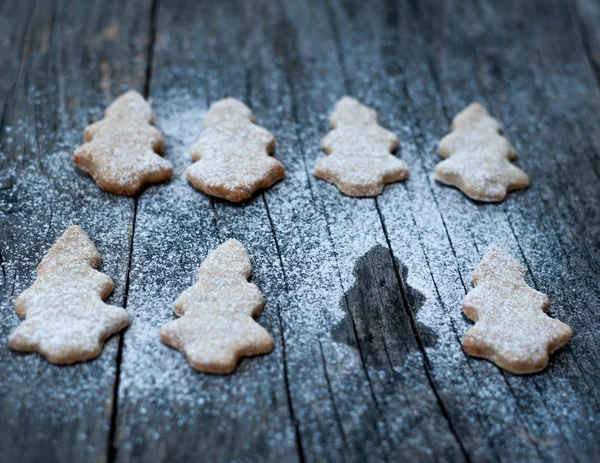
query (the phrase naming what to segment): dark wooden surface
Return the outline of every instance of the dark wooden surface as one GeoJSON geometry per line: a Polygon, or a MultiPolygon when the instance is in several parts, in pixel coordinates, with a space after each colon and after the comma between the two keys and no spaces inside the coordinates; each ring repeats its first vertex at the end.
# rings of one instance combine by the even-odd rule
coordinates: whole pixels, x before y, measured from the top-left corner
{"type": "Polygon", "coordinates": [[[47,1],[0,1],[0,306],[0,461],[596,461],[600,448],[600,347],[597,334],[600,324],[600,7],[595,0],[468,1],[318,0],[288,1],[47,1]],[[11,300],[34,281],[36,264],[59,235],[74,222],[84,227],[104,258],[100,270],[114,278],[116,288],[109,301],[128,309],[133,323],[123,334],[109,339],[99,359],[68,367],[54,367],[38,356],[9,351],[6,338],[19,321],[11,300]],[[194,279],[196,270],[209,251],[231,236],[243,242],[251,255],[253,278],[267,301],[259,321],[274,336],[275,350],[269,355],[242,361],[236,373],[225,377],[195,373],[181,354],[161,344],[157,329],[173,317],[172,302],[194,279]],[[551,296],[551,314],[572,326],[575,336],[540,375],[517,377],[463,353],[460,342],[471,324],[463,315],[459,302],[472,285],[470,275],[491,242],[505,246],[526,265],[530,284],[551,296]],[[261,125],[274,133],[287,176],[283,181],[239,206],[209,197],[190,187],[182,176],[190,162],[186,151],[201,131],[202,116],[211,103],[228,95],[249,103],[261,125]],[[80,142],[86,124],[99,118],[106,104],[130,87],[150,98],[175,171],[173,180],[128,198],[103,193],[70,163],[70,153],[80,142]],[[381,121],[401,139],[399,155],[411,168],[408,181],[390,186],[376,199],[348,198],[312,175],[331,108],[346,93],[379,110],[381,121]],[[521,155],[518,163],[532,178],[532,186],[497,205],[480,205],[432,179],[439,142],[455,113],[472,101],[483,102],[500,121],[521,155]]]}

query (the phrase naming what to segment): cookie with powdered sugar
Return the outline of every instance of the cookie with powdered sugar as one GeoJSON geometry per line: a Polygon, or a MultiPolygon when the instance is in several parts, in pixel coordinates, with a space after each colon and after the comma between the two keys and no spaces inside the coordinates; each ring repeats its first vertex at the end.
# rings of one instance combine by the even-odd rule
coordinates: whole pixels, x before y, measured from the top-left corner
{"type": "Polygon", "coordinates": [[[157,154],[164,152],[164,138],[160,131],[153,125],[153,114],[150,106],[138,92],[129,91],[115,100],[105,111],[105,118],[87,127],[85,133],[85,143],[73,153],[72,160],[77,166],[92,176],[101,190],[117,194],[128,195],[136,194],[145,184],[162,182],[171,178],[173,170],[171,163],[157,154]]]}
{"type": "Polygon", "coordinates": [[[95,269],[100,261],[100,256],[85,232],[79,226],[71,226],[55,243],[37,267],[37,277],[33,285],[18,296],[14,302],[17,313],[25,319],[9,336],[9,346],[15,350],[27,352],[37,352],[45,356],[53,364],[70,364],[94,358],[100,354],[105,339],[129,325],[130,317],[124,309],[103,303],[113,290],[114,286],[111,278],[95,269]]]}
{"type": "Polygon", "coordinates": [[[376,112],[370,108],[349,97],[343,97],[337,103],[330,119],[331,131],[322,140],[321,147],[328,155],[318,161],[314,171],[315,176],[336,185],[340,191],[349,196],[357,196],[372,197],[381,194],[386,184],[404,180],[408,175],[407,164],[391,154],[399,145],[396,135],[378,125],[376,112]]]}
{"type": "Polygon", "coordinates": [[[247,281],[251,272],[250,260],[244,247],[238,240],[230,239],[221,245],[204,260],[198,273],[196,283],[184,291],[174,303],[175,313],[181,317],[169,322],[160,329],[160,337],[165,344],[183,351],[192,367],[199,371],[211,373],[229,373],[233,371],[241,357],[269,353],[273,347],[273,341],[268,332],[253,319],[261,312],[263,305],[263,297],[255,285],[247,281]]]}
{"type": "Polygon", "coordinates": [[[186,177],[194,187],[208,194],[234,202],[246,201],[258,190],[268,188],[285,176],[285,170],[282,164],[272,156],[275,146],[275,139],[271,133],[253,123],[255,119],[251,110],[241,102],[233,98],[227,98],[213,103],[204,119],[204,129],[198,140],[191,148],[191,156],[194,163],[187,169],[186,177]]]}
{"type": "Polygon", "coordinates": [[[517,159],[517,153],[507,139],[501,135],[501,125],[489,115],[486,109],[478,103],[473,103],[457,115],[452,122],[452,131],[442,139],[439,145],[439,154],[445,159],[436,166],[435,173],[438,181],[457,188],[472,199],[483,202],[498,202],[504,200],[508,192],[528,187],[530,178],[510,161],[517,159]]]}
{"type": "Polygon", "coordinates": [[[546,295],[528,286],[525,279],[525,268],[503,249],[497,246],[491,246],[487,251],[482,261],[475,270],[473,277],[475,288],[471,290],[463,300],[463,310],[467,317],[476,323],[465,335],[463,342],[464,350],[471,355],[488,359],[504,369],[516,374],[523,374],[539,372],[547,366],[550,354],[565,345],[573,334],[571,328],[565,324],[548,316],[546,312],[550,306],[550,301],[546,295]]]}

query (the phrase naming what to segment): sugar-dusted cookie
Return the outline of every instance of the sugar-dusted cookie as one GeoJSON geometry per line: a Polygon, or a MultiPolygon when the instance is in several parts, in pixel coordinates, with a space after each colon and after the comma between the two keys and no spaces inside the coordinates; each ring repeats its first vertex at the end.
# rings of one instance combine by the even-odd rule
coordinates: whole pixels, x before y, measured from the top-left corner
{"type": "Polygon", "coordinates": [[[195,163],[188,168],[186,177],[194,187],[208,194],[235,202],[246,201],[257,190],[270,187],[285,176],[284,166],[271,155],[275,148],[275,139],[270,132],[254,124],[254,115],[248,107],[236,99],[227,98],[212,104],[204,120],[204,129],[199,139],[191,148],[191,157],[195,163]]]}
{"type": "Polygon", "coordinates": [[[9,338],[10,347],[19,351],[35,351],[45,356],[52,364],[69,364],[94,358],[100,354],[105,339],[127,326],[130,320],[126,310],[103,303],[114,288],[111,278],[95,269],[100,261],[100,256],[84,231],[79,226],[71,226],[52,247],[38,266],[36,279],[33,285],[18,296],[14,303],[18,314],[25,319],[12,333],[9,338]]]}
{"type": "Polygon", "coordinates": [[[408,169],[405,163],[389,153],[400,145],[396,135],[378,125],[376,112],[351,97],[343,97],[338,101],[330,118],[331,131],[322,140],[321,147],[328,155],[318,161],[314,172],[314,176],[335,184],[345,194],[351,196],[376,196],[382,193],[385,184],[403,180],[408,176],[408,169]]]}
{"type": "Polygon", "coordinates": [[[139,191],[145,184],[161,182],[171,178],[173,170],[171,163],[157,154],[164,152],[164,139],[159,130],[153,126],[153,114],[150,106],[138,92],[130,91],[117,98],[106,110],[104,119],[88,126],[85,132],[85,144],[73,153],[72,160],[80,168],[91,175],[102,190],[117,194],[131,195],[139,191]]]}
{"type": "Polygon", "coordinates": [[[240,357],[269,353],[273,347],[272,338],[264,328],[254,321],[253,317],[259,314],[263,306],[263,298],[257,287],[247,281],[251,272],[250,260],[243,245],[236,240],[230,239],[221,245],[206,258],[199,270],[196,283],[181,294],[174,304],[175,312],[182,317],[164,324],[160,331],[161,340],[168,345],[183,351],[192,367],[200,371],[212,373],[228,373],[234,370],[240,357]]]}
{"type": "Polygon", "coordinates": [[[504,200],[508,191],[525,188],[529,185],[529,178],[523,171],[509,162],[517,158],[517,154],[511,144],[501,134],[501,126],[496,120],[490,117],[486,109],[479,104],[473,103],[457,115],[452,122],[452,132],[444,137],[439,144],[439,153],[445,160],[438,164],[435,171],[437,180],[445,184],[457,187],[472,199],[484,202],[494,202],[504,200]]]}
{"type": "Polygon", "coordinates": [[[475,288],[471,290],[463,300],[463,310],[467,317],[476,323],[467,333],[463,341],[464,350],[471,355],[488,359],[504,369],[516,374],[522,374],[539,372],[547,366],[550,354],[566,344],[572,335],[571,327],[545,314],[551,304],[547,296],[528,286],[525,279],[525,269],[519,262],[510,256],[501,247],[493,246],[487,250],[484,258],[475,271],[473,277],[475,288]]]}

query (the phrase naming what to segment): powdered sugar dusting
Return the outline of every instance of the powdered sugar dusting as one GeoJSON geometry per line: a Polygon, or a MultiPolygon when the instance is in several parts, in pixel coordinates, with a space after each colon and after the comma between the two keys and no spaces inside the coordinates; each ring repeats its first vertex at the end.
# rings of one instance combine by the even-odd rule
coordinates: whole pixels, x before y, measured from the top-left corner
{"type": "Polygon", "coordinates": [[[80,227],[74,226],[69,228],[50,250],[38,267],[37,278],[34,285],[19,295],[15,301],[15,309],[25,320],[10,334],[9,343],[14,350],[41,352],[51,363],[66,364],[92,359],[99,354],[104,340],[109,336],[119,331],[129,323],[129,317],[124,309],[104,304],[103,300],[112,292],[114,286],[111,278],[95,270],[100,261],[100,257],[92,243],[80,227]]]}
{"type": "Polygon", "coordinates": [[[378,125],[376,112],[347,96],[339,100],[331,117],[331,125],[333,130],[324,137],[321,144],[323,149],[328,155],[317,162],[314,173],[318,177],[336,184],[343,193],[352,196],[377,196],[382,192],[385,184],[402,180],[408,176],[408,169],[405,162],[398,159],[390,154],[399,144],[396,136],[378,125]]]}
{"type": "Polygon", "coordinates": [[[477,103],[473,103],[456,116],[453,120],[451,133],[447,135],[440,141],[439,152],[441,156],[448,159],[439,163],[435,168],[436,177],[440,182],[458,187],[470,198],[481,201],[500,201],[504,200],[508,191],[525,188],[529,185],[529,178],[523,171],[509,162],[518,156],[508,140],[499,133],[500,125],[497,121],[490,117],[486,110],[477,103]]]}
{"type": "Polygon", "coordinates": [[[162,134],[151,124],[153,117],[151,107],[138,92],[130,91],[116,99],[106,110],[104,119],[87,127],[85,133],[85,144],[76,150],[72,155],[73,162],[94,178],[100,188],[111,193],[132,195],[137,192],[145,183],[156,183],[169,179],[172,174],[172,165],[158,154],[164,150],[164,142],[162,134]]]}
{"type": "Polygon", "coordinates": [[[463,301],[463,308],[467,316],[476,323],[465,336],[463,343],[465,350],[472,355],[489,359],[503,368],[516,373],[531,373],[539,371],[546,367],[551,353],[565,344],[571,338],[571,329],[563,323],[548,317],[544,312],[551,306],[547,296],[529,287],[525,280],[525,269],[500,247],[493,246],[488,249],[484,258],[474,273],[475,288],[469,292],[463,301]]]}
{"type": "Polygon", "coordinates": [[[271,156],[275,146],[275,139],[270,132],[252,123],[254,116],[249,108],[234,98],[226,98],[213,104],[204,118],[205,127],[199,139],[191,148],[191,156],[195,163],[188,168],[186,176],[193,186],[209,194],[237,202],[248,200],[257,189],[267,188],[284,177],[285,172],[281,163],[271,156]]]}

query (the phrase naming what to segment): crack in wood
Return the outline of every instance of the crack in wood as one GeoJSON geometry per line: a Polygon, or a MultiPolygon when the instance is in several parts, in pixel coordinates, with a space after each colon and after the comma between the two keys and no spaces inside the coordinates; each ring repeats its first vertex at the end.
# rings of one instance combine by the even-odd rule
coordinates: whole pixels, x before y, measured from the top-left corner
{"type": "MultiPolygon", "coordinates": [[[[315,195],[311,180],[312,174],[308,169],[308,164],[306,160],[306,152],[303,139],[301,135],[299,127],[301,122],[297,112],[297,94],[294,83],[288,72],[284,72],[286,83],[290,90],[291,100],[291,113],[295,131],[296,138],[302,158],[302,162],[307,181],[307,185],[312,199],[312,203],[319,214],[323,216],[329,240],[331,243],[338,276],[341,285],[342,279],[335,244],[329,224],[329,220],[326,212],[322,206],[316,207],[322,204],[315,195]]],[[[379,416],[383,419],[383,415],[379,406],[373,387],[371,380],[358,339],[355,322],[347,301],[346,300],[345,311],[351,323],[354,336],[354,343],[358,350],[362,368],[367,381],[371,397],[378,411],[379,416]]],[[[327,377],[328,390],[335,410],[335,398],[329,377],[327,377]]],[[[326,363],[321,343],[320,342],[321,355],[324,367],[326,372],[326,363]]],[[[344,441],[344,445],[347,446],[346,438],[340,421],[340,428],[342,437],[344,441]]],[[[381,445],[384,445],[385,441],[380,434],[381,445]]],[[[339,415],[336,410],[337,421],[339,422],[339,415]]],[[[285,46],[289,46],[286,42],[285,46]]]]}
{"type": "MultiPolygon", "coordinates": [[[[402,278],[397,266],[397,262],[393,252],[384,220],[380,210],[377,198],[374,199],[375,205],[385,237],[388,248],[394,267],[399,289],[401,293],[406,312],[409,318],[412,331],[415,338],[423,359],[423,367],[431,390],[436,398],[438,404],[442,413],[448,424],[449,428],[460,448],[462,454],[466,461],[469,461],[469,457],[458,433],[454,427],[449,414],[444,403],[438,392],[430,372],[431,367],[420,332],[419,332],[406,295],[406,283],[402,278]]],[[[325,1],[327,14],[332,31],[340,65],[343,71],[344,81],[347,92],[351,92],[352,88],[348,77],[348,73],[342,48],[336,19],[328,0],[325,1]]]]}
{"type": "MultiPolygon", "coordinates": [[[[116,461],[118,453],[118,446],[116,442],[116,436],[119,401],[119,390],[124,344],[124,333],[120,332],[119,336],[116,360],[115,380],[113,386],[112,407],[108,437],[107,463],[112,463],[116,461]]],[[[146,50],[146,61],[145,80],[143,88],[143,95],[146,100],[149,96],[154,61],[154,48],[156,41],[156,35],[158,19],[158,5],[160,0],[151,0],[149,23],[150,25],[148,42],[146,50]]],[[[134,196],[133,206],[132,225],[128,248],[129,248],[128,260],[126,268],[124,296],[124,303],[123,307],[127,310],[127,305],[130,286],[130,274],[132,263],[138,204],[139,197],[143,194],[143,189],[134,196]]]]}
{"type": "Polygon", "coordinates": [[[2,253],[2,249],[0,247],[0,266],[2,270],[2,286],[6,285],[7,281],[5,264],[2,253]]]}
{"type": "MultiPolygon", "coordinates": [[[[457,270],[461,283],[466,294],[468,288],[465,283],[459,263],[458,255],[452,242],[452,238],[447,226],[446,221],[442,212],[435,192],[430,181],[429,183],[430,190],[435,202],[439,214],[454,258],[456,262],[457,270]]],[[[436,86],[445,117],[450,123],[451,119],[448,116],[441,89],[439,79],[439,75],[435,66],[435,62],[432,58],[428,46],[426,54],[428,65],[428,69],[436,86]]],[[[423,24],[423,19],[417,4],[416,8],[413,0],[410,5],[413,6],[412,12],[420,23],[423,24]]],[[[499,370],[504,382],[508,387],[515,400],[519,400],[515,394],[503,371],[499,370]]],[[[423,147],[414,133],[412,124],[410,130],[413,135],[413,139],[418,148],[419,153],[424,152],[423,147]]],[[[406,82],[403,86],[405,97],[412,101],[412,98],[406,87],[406,82]]],[[[414,115],[416,123],[415,127],[420,128],[419,116],[414,115]]],[[[472,234],[471,236],[475,249],[478,251],[477,243],[472,234]]],[[[541,454],[536,444],[534,448],[540,458],[541,454]]],[[[422,166],[425,170],[425,165],[421,155],[420,157],[422,166]]],[[[461,342],[458,333],[456,333],[458,341],[461,342]]],[[[490,441],[490,447],[493,447],[490,441]]],[[[521,424],[523,425],[522,419],[521,424]]]]}
{"type": "Polygon", "coordinates": [[[402,277],[398,267],[397,260],[394,255],[385,223],[378,205],[377,210],[381,221],[390,255],[391,257],[402,298],[404,307],[410,321],[411,327],[422,355],[423,359],[423,366],[430,387],[435,396],[441,411],[448,424],[450,429],[456,440],[466,461],[471,461],[458,433],[453,424],[445,404],[438,392],[431,374],[431,370],[432,366],[428,358],[423,340],[417,326],[413,313],[413,309],[409,303],[406,289],[407,283],[402,277]]]}

